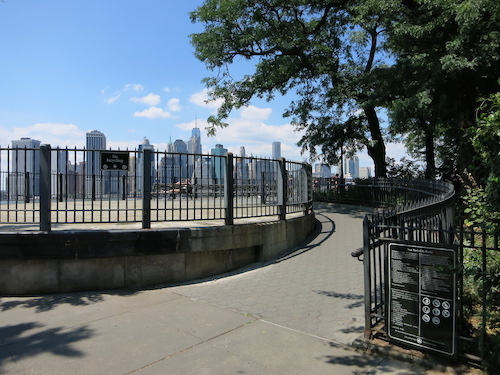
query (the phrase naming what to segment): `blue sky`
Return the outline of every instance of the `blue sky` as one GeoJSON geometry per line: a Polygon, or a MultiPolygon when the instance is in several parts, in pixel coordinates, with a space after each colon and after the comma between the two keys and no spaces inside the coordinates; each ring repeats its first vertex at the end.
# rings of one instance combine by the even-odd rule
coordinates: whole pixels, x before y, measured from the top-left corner
{"type": "MultiPolygon", "coordinates": [[[[189,35],[202,30],[200,25],[191,24],[188,14],[202,4],[201,0],[168,1],[164,0],[0,0],[0,49],[2,56],[0,67],[0,145],[5,148],[13,140],[22,137],[30,137],[55,146],[84,147],[86,131],[97,129],[105,133],[109,147],[134,149],[146,137],[160,150],[164,150],[170,138],[188,140],[197,117],[198,126],[202,131],[203,152],[208,152],[217,143],[221,143],[232,152],[238,153],[240,146],[245,146],[248,154],[270,157],[272,141],[282,141],[282,156],[294,160],[306,158],[295,144],[301,138],[285,118],[280,117],[287,103],[279,99],[269,103],[257,101],[251,106],[232,114],[229,127],[218,131],[217,136],[208,138],[204,129],[207,117],[216,110],[216,103],[205,104],[206,92],[201,80],[209,74],[204,65],[194,57],[189,35]]],[[[399,158],[404,152],[401,145],[390,145],[389,156],[399,158]]],[[[360,155],[360,165],[371,165],[370,159],[364,153],[360,155]]]]}

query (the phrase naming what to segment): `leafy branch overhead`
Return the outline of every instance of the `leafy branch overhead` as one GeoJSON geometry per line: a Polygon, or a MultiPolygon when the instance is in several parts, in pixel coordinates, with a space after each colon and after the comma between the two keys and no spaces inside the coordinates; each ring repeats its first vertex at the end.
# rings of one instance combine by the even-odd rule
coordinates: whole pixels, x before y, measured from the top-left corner
{"type": "Polygon", "coordinates": [[[474,126],[474,113],[478,97],[488,95],[495,90],[498,62],[500,37],[496,28],[500,11],[498,2],[491,0],[412,0],[399,1],[393,0],[291,0],[286,2],[275,0],[207,0],[191,14],[191,20],[203,25],[204,31],[191,36],[197,58],[206,63],[212,74],[204,80],[212,99],[223,99],[216,115],[209,118],[209,132],[213,134],[218,127],[227,126],[226,120],[232,111],[248,105],[254,97],[271,100],[277,95],[289,95],[293,99],[283,115],[292,119],[292,123],[305,134],[299,144],[313,155],[319,149],[325,162],[336,162],[342,149],[352,151],[365,147],[374,162],[377,176],[386,176],[385,138],[390,135],[406,137],[416,153],[421,149],[428,168],[427,175],[431,178],[441,166],[440,155],[446,155],[444,142],[457,154],[457,163],[451,167],[452,173],[464,170],[472,161],[473,147],[464,135],[467,129],[474,126]],[[390,121],[389,134],[385,134],[380,121],[380,113],[388,113],[390,121]],[[233,67],[245,61],[248,73],[235,77],[233,67]]]}

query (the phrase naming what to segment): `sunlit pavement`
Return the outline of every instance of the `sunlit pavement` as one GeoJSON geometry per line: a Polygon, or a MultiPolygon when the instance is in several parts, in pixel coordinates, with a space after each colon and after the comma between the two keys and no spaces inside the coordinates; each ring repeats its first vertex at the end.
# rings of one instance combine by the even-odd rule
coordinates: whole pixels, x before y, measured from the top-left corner
{"type": "Polygon", "coordinates": [[[0,302],[0,374],[256,374],[387,374],[416,375],[430,372],[407,363],[360,353],[348,347],[363,331],[363,289],[362,264],[350,256],[350,252],[362,244],[362,220],[367,211],[362,208],[325,205],[316,207],[316,216],[321,225],[318,235],[310,242],[292,253],[268,263],[254,265],[227,275],[183,285],[160,287],[148,290],[128,290],[28,297],[1,297],[0,302]]]}

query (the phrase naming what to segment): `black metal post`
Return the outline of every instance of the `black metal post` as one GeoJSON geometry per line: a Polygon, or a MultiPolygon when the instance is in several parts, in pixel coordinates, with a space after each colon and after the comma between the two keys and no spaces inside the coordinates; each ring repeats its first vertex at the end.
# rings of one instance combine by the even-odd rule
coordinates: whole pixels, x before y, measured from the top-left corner
{"type": "Polygon", "coordinates": [[[369,231],[370,229],[370,221],[366,215],[363,222],[363,255],[364,277],[364,294],[365,316],[365,321],[364,338],[368,341],[371,337],[371,294],[371,274],[370,263],[371,261],[369,231]]]}
{"type": "Polygon", "coordinates": [[[143,149],[142,182],[143,189],[142,196],[142,228],[147,229],[151,228],[151,190],[152,186],[151,181],[151,153],[152,151],[148,149],[143,149]]]}
{"type": "Polygon", "coordinates": [[[225,159],[226,163],[225,167],[224,184],[224,193],[225,215],[225,225],[234,225],[234,202],[233,198],[234,194],[234,179],[233,172],[234,174],[233,157],[233,153],[228,153],[225,159]]]}
{"type": "Polygon", "coordinates": [[[40,146],[40,186],[39,190],[40,206],[39,205],[40,213],[40,231],[51,231],[51,208],[50,210],[51,202],[51,180],[50,176],[51,170],[51,145],[45,144],[40,146]]]}
{"type": "Polygon", "coordinates": [[[286,162],[285,158],[279,158],[278,163],[277,190],[278,188],[277,194],[279,209],[279,220],[286,220],[286,212],[287,190],[287,179],[286,162]]]}

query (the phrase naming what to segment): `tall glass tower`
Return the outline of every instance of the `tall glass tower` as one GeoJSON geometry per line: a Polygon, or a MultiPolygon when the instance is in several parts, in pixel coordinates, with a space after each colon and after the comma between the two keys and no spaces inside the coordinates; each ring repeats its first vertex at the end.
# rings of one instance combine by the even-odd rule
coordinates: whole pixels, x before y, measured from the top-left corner
{"type": "MultiPolygon", "coordinates": [[[[216,183],[221,184],[223,183],[225,175],[225,171],[224,167],[223,158],[219,157],[216,157],[212,159],[214,160],[213,166],[214,164],[216,183]]],[[[216,156],[223,156],[227,154],[228,150],[224,148],[222,144],[217,144],[214,146],[216,147],[211,149],[211,155],[216,156]]]]}
{"type": "Polygon", "coordinates": [[[273,142],[272,145],[272,159],[276,160],[280,158],[281,156],[281,142],[273,142]]]}
{"type": "Polygon", "coordinates": [[[101,178],[100,163],[100,151],[106,149],[106,137],[101,131],[94,130],[86,134],[85,171],[86,178],[85,191],[85,195],[94,199],[109,190],[103,183],[103,179],[101,178]]]}
{"type": "Polygon", "coordinates": [[[12,141],[12,148],[13,148],[11,172],[9,176],[10,193],[13,199],[17,199],[26,195],[39,195],[39,180],[40,158],[40,154],[39,150],[41,142],[40,141],[25,137],[18,140],[12,141]]]}
{"type": "Polygon", "coordinates": [[[87,175],[99,175],[100,171],[100,163],[99,159],[100,155],[99,150],[106,150],[106,139],[105,135],[101,132],[97,130],[93,130],[93,131],[86,133],[86,148],[87,150],[85,158],[86,172],[87,175]]]}

